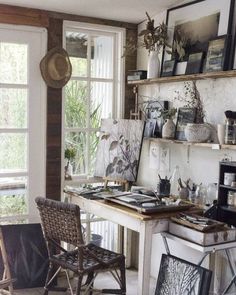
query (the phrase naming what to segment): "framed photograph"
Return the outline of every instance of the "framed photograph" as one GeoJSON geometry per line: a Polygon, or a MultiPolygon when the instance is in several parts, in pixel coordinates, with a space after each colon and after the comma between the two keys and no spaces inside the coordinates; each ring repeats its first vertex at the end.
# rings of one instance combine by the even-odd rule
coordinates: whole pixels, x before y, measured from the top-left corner
{"type": "Polygon", "coordinates": [[[223,36],[217,37],[216,39],[209,41],[208,49],[207,54],[205,67],[204,72],[208,72],[219,71],[227,70],[228,56],[227,51],[227,47],[228,39],[227,34],[223,36]]]}
{"type": "Polygon", "coordinates": [[[201,73],[202,71],[203,64],[204,54],[203,52],[197,52],[199,53],[194,53],[189,55],[189,60],[188,58],[187,66],[185,74],[194,74],[201,73]]]}
{"type": "MultiPolygon", "coordinates": [[[[164,124],[165,123],[163,118],[161,117],[160,116],[160,110],[163,109],[168,110],[169,104],[169,102],[167,101],[153,101],[149,102],[146,108],[146,124],[150,125],[149,120],[155,120],[155,127],[151,136],[152,137],[158,137],[158,138],[162,137],[162,128],[164,124]]],[[[150,131],[150,128],[148,126],[144,128],[150,131]]],[[[146,133],[144,130],[144,137],[146,133]]]]}
{"type": "Polygon", "coordinates": [[[164,61],[162,70],[161,75],[161,77],[164,77],[173,76],[175,72],[176,62],[176,60],[166,60],[168,61],[164,61]]]}
{"type": "Polygon", "coordinates": [[[178,111],[178,113],[176,125],[175,138],[178,140],[186,141],[184,130],[188,123],[195,123],[197,110],[196,108],[179,108],[178,111]]]}
{"type": "MultiPolygon", "coordinates": [[[[209,40],[215,39],[217,37],[223,35],[230,35],[232,30],[232,23],[234,7],[234,0],[198,0],[167,10],[167,16],[166,23],[169,29],[169,44],[173,46],[178,37],[178,41],[184,41],[185,61],[190,54],[198,52],[207,52],[209,40]]],[[[166,60],[170,60],[174,58],[175,54],[172,49],[172,54],[171,54],[164,50],[162,62],[162,68],[166,60]]]]}

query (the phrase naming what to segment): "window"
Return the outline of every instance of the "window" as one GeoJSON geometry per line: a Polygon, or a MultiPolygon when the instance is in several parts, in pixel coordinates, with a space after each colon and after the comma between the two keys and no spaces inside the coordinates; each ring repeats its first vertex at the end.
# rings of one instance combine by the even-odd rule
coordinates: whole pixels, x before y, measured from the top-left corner
{"type": "Polygon", "coordinates": [[[98,141],[98,134],[101,118],[116,118],[122,116],[123,100],[122,101],[124,79],[122,74],[123,66],[123,61],[121,58],[121,51],[123,47],[124,33],[124,29],[110,27],[69,22],[65,22],[64,27],[64,31],[65,47],[70,57],[72,65],[72,75],[71,79],[64,89],[64,148],[71,147],[76,151],[76,155],[72,164],[73,168],[72,174],[84,177],[93,175],[95,159],[96,149],[98,141]]]}
{"type": "Polygon", "coordinates": [[[34,203],[34,198],[38,195],[45,195],[45,120],[46,88],[44,85],[40,74],[39,65],[40,60],[46,51],[46,30],[20,26],[0,25],[0,136],[0,222],[16,221],[34,218],[36,215],[36,209],[34,203]]]}

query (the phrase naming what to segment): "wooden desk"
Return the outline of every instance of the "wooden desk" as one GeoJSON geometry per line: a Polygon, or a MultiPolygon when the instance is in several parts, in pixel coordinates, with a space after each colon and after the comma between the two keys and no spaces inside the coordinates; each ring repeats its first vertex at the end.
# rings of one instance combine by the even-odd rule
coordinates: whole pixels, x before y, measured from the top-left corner
{"type": "Polygon", "coordinates": [[[66,191],[66,196],[69,202],[76,204],[83,210],[89,213],[91,213],[137,232],[139,232],[139,254],[138,277],[138,295],[149,295],[150,276],[151,254],[152,239],[152,235],[158,233],[168,230],[168,220],[170,216],[174,216],[176,212],[168,213],[170,212],[158,213],[147,215],[141,214],[133,210],[121,205],[103,201],[104,200],[90,200],[78,195],[77,193],[66,191]]]}

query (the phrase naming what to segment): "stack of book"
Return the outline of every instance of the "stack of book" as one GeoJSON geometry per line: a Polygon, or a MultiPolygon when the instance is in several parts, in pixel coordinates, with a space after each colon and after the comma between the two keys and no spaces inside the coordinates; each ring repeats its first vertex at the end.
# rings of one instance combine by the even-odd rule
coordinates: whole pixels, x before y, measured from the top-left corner
{"type": "Polygon", "coordinates": [[[147,71],[143,70],[130,70],[129,72],[128,70],[127,80],[130,81],[138,80],[147,79],[147,71]]]}

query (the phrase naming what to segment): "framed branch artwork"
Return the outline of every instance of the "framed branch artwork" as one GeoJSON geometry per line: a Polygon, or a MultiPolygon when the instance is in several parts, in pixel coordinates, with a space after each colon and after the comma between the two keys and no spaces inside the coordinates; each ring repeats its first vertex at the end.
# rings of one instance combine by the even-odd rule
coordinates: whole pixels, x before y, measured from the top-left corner
{"type": "Polygon", "coordinates": [[[126,180],[132,182],[136,181],[138,171],[139,161],[142,143],[144,127],[144,121],[138,120],[129,120],[121,119],[117,120],[109,119],[102,119],[101,125],[100,138],[98,145],[96,157],[94,176],[109,178],[115,180],[126,180]]]}
{"type": "Polygon", "coordinates": [[[188,295],[192,294],[199,295],[208,295],[209,293],[210,286],[212,274],[212,271],[190,262],[171,255],[162,254],[162,256],[158,278],[156,288],[155,295],[168,295],[172,294],[177,295],[188,295]]]}

